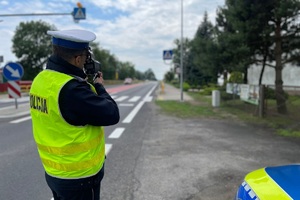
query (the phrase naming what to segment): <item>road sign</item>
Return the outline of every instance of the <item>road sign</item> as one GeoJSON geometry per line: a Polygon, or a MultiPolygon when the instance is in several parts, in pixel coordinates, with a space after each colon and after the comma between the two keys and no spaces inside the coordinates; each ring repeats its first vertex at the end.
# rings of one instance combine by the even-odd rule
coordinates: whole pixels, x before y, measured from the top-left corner
{"type": "Polygon", "coordinates": [[[73,12],[73,16],[74,20],[77,20],[86,19],[86,13],[85,8],[81,8],[75,7],[73,12]]]}
{"type": "Polygon", "coordinates": [[[5,78],[9,81],[13,81],[20,80],[22,77],[24,73],[24,69],[23,68],[20,64],[11,62],[10,62],[6,64],[3,69],[3,74],[5,78]]]}
{"type": "Polygon", "coordinates": [[[163,53],[163,60],[172,60],[173,52],[172,50],[164,50],[163,53]]]}
{"type": "Polygon", "coordinates": [[[20,98],[21,96],[21,91],[19,81],[8,81],[8,85],[7,89],[9,97],[10,98],[20,98]]]}

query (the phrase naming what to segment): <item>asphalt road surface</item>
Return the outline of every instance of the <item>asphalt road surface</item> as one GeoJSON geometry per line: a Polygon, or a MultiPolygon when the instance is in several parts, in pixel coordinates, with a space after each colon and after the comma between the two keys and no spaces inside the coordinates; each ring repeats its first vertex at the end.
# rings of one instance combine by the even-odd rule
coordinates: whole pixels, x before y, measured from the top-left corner
{"type": "MultiPolygon", "coordinates": [[[[140,152],[135,161],[135,167],[132,171],[133,180],[130,194],[122,196],[112,197],[107,199],[164,200],[230,200],[234,199],[237,189],[243,180],[244,176],[249,172],[256,169],[271,165],[278,165],[294,163],[299,163],[300,140],[277,136],[270,130],[260,127],[256,127],[235,121],[223,121],[196,119],[186,119],[184,120],[162,114],[158,107],[153,104],[148,104],[143,111],[148,113],[152,116],[146,119],[140,118],[138,124],[142,123],[146,125],[142,129],[137,126],[136,131],[136,135],[144,133],[143,140],[140,152]]],[[[106,181],[111,179],[107,178],[106,181]]]]}
{"type": "MultiPolygon", "coordinates": [[[[117,125],[106,128],[106,146],[107,158],[105,166],[105,174],[101,190],[101,200],[233,200],[236,190],[246,174],[255,169],[271,165],[279,165],[299,162],[300,143],[299,139],[291,139],[277,136],[270,130],[260,127],[248,125],[237,121],[221,121],[205,119],[181,119],[163,114],[152,98],[155,97],[155,83],[148,83],[124,90],[116,89],[111,91],[120,108],[121,114],[121,122],[117,125]]],[[[10,123],[10,119],[1,119],[0,124],[0,199],[11,200],[21,199],[42,200],[51,200],[51,193],[44,180],[44,173],[37,154],[31,131],[31,119],[17,123],[10,123]]]]}
{"type": "Polygon", "coordinates": [[[119,151],[130,152],[131,157],[127,158],[131,161],[130,166],[117,161],[118,157],[110,153],[107,163],[107,172],[103,184],[103,199],[156,200],[233,200],[238,187],[247,173],[251,171],[262,167],[295,163],[299,162],[300,139],[285,138],[275,135],[273,131],[262,127],[252,126],[236,121],[225,121],[202,119],[182,119],[165,115],[160,110],[155,104],[145,104],[128,134],[135,136],[134,140],[129,139],[131,143],[136,143],[135,148],[130,145],[119,146],[119,151]],[[119,168],[119,170],[109,170],[112,168],[119,168]],[[120,178],[127,176],[126,180],[120,178]],[[148,115],[141,114],[148,113],[148,115]]]}

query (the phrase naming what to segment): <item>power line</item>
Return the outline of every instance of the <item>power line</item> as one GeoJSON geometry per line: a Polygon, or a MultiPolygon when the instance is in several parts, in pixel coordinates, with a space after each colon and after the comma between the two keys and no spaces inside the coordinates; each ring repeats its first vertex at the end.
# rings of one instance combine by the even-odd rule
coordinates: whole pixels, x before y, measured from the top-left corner
{"type": "Polygon", "coordinates": [[[36,16],[45,15],[43,16],[47,15],[49,16],[50,15],[73,15],[73,12],[69,13],[36,13],[20,14],[0,14],[0,17],[7,17],[22,16],[36,16]]]}

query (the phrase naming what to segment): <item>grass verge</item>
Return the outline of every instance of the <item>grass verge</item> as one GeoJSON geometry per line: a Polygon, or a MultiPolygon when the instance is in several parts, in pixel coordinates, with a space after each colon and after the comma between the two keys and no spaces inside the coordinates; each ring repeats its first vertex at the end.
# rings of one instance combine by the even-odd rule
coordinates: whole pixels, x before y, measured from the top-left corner
{"type": "Polygon", "coordinates": [[[289,115],[279,115],[276,110],[276,102],[272,100],[268,100],[268,104],[266,116],[263,118],[257,117],[258,110],[257,106],[244,102],[238,99],[234,100],[226,101],[221,101],[221,106],[217,108],[212,107],[211,102],[211,96],[204,96],[194,92],[187,93],[195,100],[188,102],[170,101],[156,101],[156,104],[160,106],[163,112],[175,116],[183,118],[212,118],[216,119],[237,120],[250,124],[255,125],[271,128],[278,134],[287,137],[300,137],[300,97],[291,97],[287,103],[287,106],[289,111],[289,115]]]}

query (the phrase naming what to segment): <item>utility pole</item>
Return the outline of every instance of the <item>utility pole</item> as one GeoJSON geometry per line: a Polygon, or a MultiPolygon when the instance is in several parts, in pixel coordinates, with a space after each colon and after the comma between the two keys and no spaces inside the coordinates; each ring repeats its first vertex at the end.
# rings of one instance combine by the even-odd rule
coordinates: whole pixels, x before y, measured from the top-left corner
{"type": "Polygon", "coordinates": [[[180,70],[181,68],[180,73],[180,83],[181,97],[181,101],[185,101],[183,99],[183,0],[181,0],[181,51],[180,55],[181,53],[180,64],[180,70]]]}

